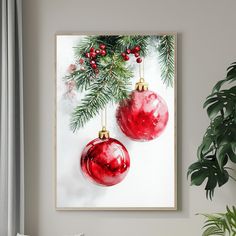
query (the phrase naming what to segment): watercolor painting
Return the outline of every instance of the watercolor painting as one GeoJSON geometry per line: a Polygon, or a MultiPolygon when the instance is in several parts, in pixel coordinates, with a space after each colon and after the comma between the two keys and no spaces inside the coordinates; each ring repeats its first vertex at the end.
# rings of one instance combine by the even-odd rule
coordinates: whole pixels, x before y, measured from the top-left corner
{"type": "Polygon", "coordinates": [[[176,39],[176,34],[158,34],[154,35],[56,35],[56,127],[55,133],[56,147],[56,173],[55,177],[56,193],[56,209],[61,210],[120,210],[124,209],[137,210],[175,210],[177,206],[176,199],[177,183],[176,162],[176,39]]]}

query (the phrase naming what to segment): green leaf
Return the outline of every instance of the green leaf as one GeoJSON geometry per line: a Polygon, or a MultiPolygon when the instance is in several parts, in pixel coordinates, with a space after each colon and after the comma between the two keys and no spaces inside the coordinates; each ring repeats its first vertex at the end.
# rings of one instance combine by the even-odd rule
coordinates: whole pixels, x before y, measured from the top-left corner
{"type": "Polygon", "coordinates": [[[203,227],[204,229],[203,236],[220,235],[224,235],[235,236],[236,234],[236,213],[234,205],[232,211],[227,205],[226,209],[227,209],[226,213],[210,214],[200,214],[203,215],[206,219],[203,227]]]}
{"type": "Polygon", "coordinates": [[[218,113],[219,113],[222,108],[223,110],[224,104],[222,103],[217,102],[213,104],[207,108],[207,112],[210,119],[214,119],[218,113]]]}
{"type": "Polygon", "coordinates": [[[221,146],[217,149],[216,154],[216,158],[217,160],[221,170],[223,169],[223,164],[225,160],[226,157],[227,159],[227,156],[226,155],[229,150],[230,145],[228,144],[226,144],[221,146]]]}
{"type": "Polygon", "coordinates": [[[232,142],[231,145],[232,150],[235,155],[236,155],[236,142],[232,142]]]}
{"type": "Polygon", "coordinates": [[[229,178],[229,175],[227,171],[226,170],[222,171],[224,172],[218,173],[218,178],[217,176],[218,182],[219,187],[223,186],[224,184],[228,182],[229,178]]]}
{"type": "Polygon", "coordinates": [[[205,102],[203,106],[203,108],[205,108],[210,104],[215,102],[219,100],[218,99],[217,97],[209,97],[205,102]]]}
{"type": "Polygon", "coordinates": [[[199,169],[201,170],[199,170],[195,172],[191,175],[191,184],[194,185],[198,186],[202,184],[205,179],[207,178],[208,174],[205,170],[199,169]]]}

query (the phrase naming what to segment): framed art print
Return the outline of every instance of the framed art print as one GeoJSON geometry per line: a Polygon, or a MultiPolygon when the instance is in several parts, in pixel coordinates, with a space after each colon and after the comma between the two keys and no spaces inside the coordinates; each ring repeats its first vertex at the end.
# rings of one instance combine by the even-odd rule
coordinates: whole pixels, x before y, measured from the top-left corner
{"type": "Polygon", "coordinates": [[[120,210],[124,209],[133,210],[176,210],[177,177],[176,168],[176,49],[176,34],[82,34],[74,34],[72,35],[56,35],[56,93],[55,138],[56,142],[55,163],[56,209],[61,210],[120,210]]]}

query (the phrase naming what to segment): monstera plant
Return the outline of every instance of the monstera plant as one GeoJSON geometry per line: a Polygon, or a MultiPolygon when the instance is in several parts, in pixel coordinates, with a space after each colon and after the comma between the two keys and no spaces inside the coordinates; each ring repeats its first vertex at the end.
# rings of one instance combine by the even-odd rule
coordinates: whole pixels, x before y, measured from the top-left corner
{"type": "Polygon", "coordinates": [[[225,79],[219,81],[214,87],[211,94],[207,98],[204,104],[204,108],[206,108],[208,116],[210,119],[210,123],[204,135],[202,142],[198,148],[197,156],[198,160],[189,167],[188,174],[191,178],[191,185],[201,186],[206,179],[205,191],[206,189],[206,197],[212,199],[216,187],[220,187],[228,182],[230,178],[235,181],[236,181],[234,176],[236,172],[231,166],[236,163],[236,83],[236,61],[227,70],[227,75],[225,79]]]}
{"type": "MultiPolygon", "coordinates": [[[[211,94],[207,98],[204,104],[204,108],[207,109],[207,114],[210,119],[210,123],[204,135],[202,142],[198,148],[197,154],[198,160],[189,167],[187,175],[191,177],[191,184],[194,185],[199,186],[205,183],[206,197],[212,199],[216,187],[220,187],[228,182],[230,178],[236,182],[235,176],[236,172],[233,168],[236,162],[236,82],[236,61],[228,68],[226,78],[218,82],[214,87],[211,94]]],[[[209,214],[203,214],[206,218],[204,228],[203,236],[225,235],[232,236],[236,236],[236,209],[234,206],[231,211],[227,206],[227,213],[209,214]]]]}

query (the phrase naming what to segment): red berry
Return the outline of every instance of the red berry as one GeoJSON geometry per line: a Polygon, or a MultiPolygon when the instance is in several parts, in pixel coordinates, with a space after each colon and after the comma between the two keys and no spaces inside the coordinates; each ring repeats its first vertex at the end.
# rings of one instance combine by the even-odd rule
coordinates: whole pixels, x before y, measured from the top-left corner
{"type": "Polygon", "coordinates": [[[137,46],[134,47],[134,50],[137,52],[141,50],[141,47],[137,45],[137,46]]]}
{"type": "Polygon", "coordinates": [[[93,60],[91,60],[90,63],[92,65],[97,63],[93,60]]]}
{"type": "Polygon", "coordinates": [[[100,44],[99,47],[99,48],[103,50],[107,47],[103,44],[100,44]]]}
{"type": "Polygon", "coordinates": [[[84,61],[81,57],[79,60],[79,64],[81,65],[85,62],[84,61]]]}
{"type": "Polygon", "coordinates": [[[129,50],[128,48],[126,51],[127,54],[130,54],[131,52],[130,48],[129,50]]]}
{"type": "Polygon", "coordinates": [[[121,53],[121,56],[124,57],[126,56],[126,53],[122,52],[124,53],[121,53]]]}
{"type": "Polygon", "coordinates": [[[95,52],[98,54],[100,54],[100,49],[96,49],[95,52]]]}
{"type": "Polygon", "coordinates": [[[88,58],[90,57],[90,53],[87,52],[85,55],[87,59],[88,58]]]}
{"type": "Polygon", "coordinates": [[[91,58],[95,58],[97,54],[95,53],[97,52],[90,52],[90,56],[91,58]]]}
{"type": "Polygon", "coordinates": [[[142,61],[142,59],[141,58],[137,58],[136,61],[137,63],[141,63],[142,61]]]}
{"type": "Polygon", "coordinates": [[[98,68],[97,67],[97,64],[93,64],[90,66],[94,69],[98,68]]]}
{"type": "Polygon", "coordinates": [[[95,50],[92,46],[90,49],[90,52],[94,52],[95,50]]]}
{"type": "Polygon", "coordinates": [[[127,54],[124,58],[125,61],[128,61],[129,60],[129,56],[127,54]]]}
{"type": "Polygon", "coordinates": [[[106,55],[106,50],[101,50],[100,53],[103,57],[104,56],[106,55]]]}
{"type": "Polygon", "coordinates": [[[140,55],[140,54],[136,52],[134,55],[136,56],[134,57],[139,57],[140,55]]]}
{"type": "Polygon", "coordinates": [[[132,50],[131,48],[131,53],[134,54],[136,52],[134,48],[132,50]]]}

